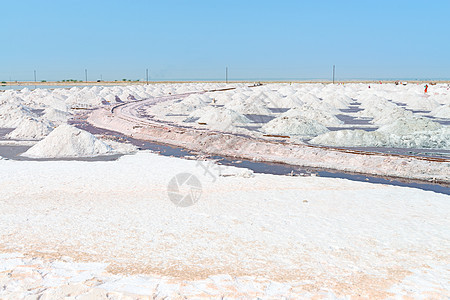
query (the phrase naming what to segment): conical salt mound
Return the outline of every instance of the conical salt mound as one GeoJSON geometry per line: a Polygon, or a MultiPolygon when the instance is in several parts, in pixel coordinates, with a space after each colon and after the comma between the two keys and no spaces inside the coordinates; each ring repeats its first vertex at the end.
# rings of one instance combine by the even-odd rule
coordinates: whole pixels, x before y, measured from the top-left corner
{"type": "Polygon", "coordinates": [[[88,157],[101,155],[114,154],[113,149],[108,145],[98,139],[93,135],[85,131],[66,124],[59,126],[49,134],[46,138],[42,140],[21,155],[24,156],[38,158],[88,157]]]}

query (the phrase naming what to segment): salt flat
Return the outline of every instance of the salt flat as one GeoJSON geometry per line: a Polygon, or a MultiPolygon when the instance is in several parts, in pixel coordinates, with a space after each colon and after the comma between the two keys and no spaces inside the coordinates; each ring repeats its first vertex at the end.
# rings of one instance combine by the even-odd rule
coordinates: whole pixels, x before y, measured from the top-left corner
{"type": "Polygon", "coordinates": [[[3,287],[0,294],[11,299],[34,295],[90,295],[105,296],[106,290],[121,294],[164,295],[213,296],[310,297],[314,295],[343,297],[348,295],[378,298],[400,295],[442,297],[449,296],[449,274],[448,269],[450,246],[449,196],[415,189],[315,177],[297,177],[254,174],[242,169],[220,167],[204,162],[203,168],[195,161],[159,156],[145,151],[110,162],[28,162],[1,160],[0,189],[0,225],[2,229],[0,243],[4,254],[0,258],[1,281],[3,287]],[[191,173],[201,181],[202,194],[195,205],[182,208],[174,205],[167,194],[168,182],[176,175],[184,172],[191,173]],[[204,173],[205,165],[211,173],[204,173]]]}

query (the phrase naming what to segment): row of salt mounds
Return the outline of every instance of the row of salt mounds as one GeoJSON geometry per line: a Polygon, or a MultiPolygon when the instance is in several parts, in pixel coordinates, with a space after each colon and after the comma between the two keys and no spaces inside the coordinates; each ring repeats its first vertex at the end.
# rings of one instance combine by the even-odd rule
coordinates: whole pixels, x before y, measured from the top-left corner
{"type": "Polygon", "coordinates": [[[392,100],[395,102],[406,104],[410,109],[417,110],[431,111],[435,109],[441,104],[428,95],[424,95],[423,92],[418,93],[418,92],[414,93],[412,90],[407,92],[401,93],[400,92],[390,95],[392,100]]]}
{"type": "Polygon", "coordinates": [[[45,121],[37,120],[33,118],[29,118],[21,121],[17,128],[16,128],[5,137],[10,139],[25,140],[39,140],[43,138],[49,134],[53,129],[51,122],[45,121]]]}
{"type": "Polygon", "coordinates": [[[323,125],[328,127],[339,126],[344,124],[344,122],[338,119],[334,114],[315,108],[314,106],[304,105],[305,106],[295,107],[280,115],[282,117],[300,117],[313,120],[323,125]]]}
{"type": "Polygon", "coordinates": [[[391,102],[384,98],[375,95],[371,95],[361,100],[361,107],[363,110],[356,113],[355,112],[355,116],[373,118],[372,123],[379,125],[389,124],[396,120],[404,118],[414,118],[414,114],[410,111],[408,111],[401,107],[391,102]]]}
{"type": "Polygon", "coordinates": [[[281,116],[272,120],[266,124],[260,129],[267,134],[276,135],[281,135],[310,136],[316,136],[324,133],[329,131],[325,126],[317,122],[317,121],[302,117],[303,116],[281,116]]]}
{"type": "Polygon", "coordinates": [[[233,110],[222,107],[216,107],[208,106],[201,109],[192,112],[186,120],[193,118],[200,118],[196,121],[199,123],[205,123],[208,128],[216,130],[227,131],[235,131],[237,126],[241,126],[252,122],[248,118],[241,114],[233,110]]]}
{"type": "Polygon", "coordinates": [[[450,128],[424,118],[402,118],[390,124],[384,125],[375,131],[371,132],[360,130],[346,130],[329,132],[318,136],[310,141],[312,144],[316,144],[334,146],[357,147],[383,147],[406,148],[417,148],[421,149],[426,148],[450,150],[450,128]]]}
{"type": "Polygon", "coordinates": [[[91,134],[87,132],[66,124],[59,126],[54,130],[45,138],[32,147],[21,156],[36,158],[45,158],[90,157],[102,155],[114,154],[115,153],[112,147],[101,141],[91,134]]]}

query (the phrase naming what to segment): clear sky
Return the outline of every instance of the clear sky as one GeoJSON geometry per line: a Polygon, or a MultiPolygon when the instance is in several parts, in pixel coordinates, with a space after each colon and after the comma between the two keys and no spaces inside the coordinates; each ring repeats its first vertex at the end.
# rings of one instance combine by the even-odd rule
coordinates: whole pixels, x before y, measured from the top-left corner
{"type": "Polygon", "coordinates": [[[416,78],[427,79],[450,79],[450,0],[418,1],[384,0],[370,1],[300,1],[251,1],[247,0],[207,1],[136,0],[124,1],[61,1],[38,0],[32,1],[1,1],[0,80],[33,80],[33,70],[37,71],[38,80],[84,79],[86,68],[89,80],[133,79],[144,79],[146,67],[150,69],[150,78],[154,80],[185,79],[220,79],[225,77],[225,67],[228,66],[230,79],[330,79],[333,64],[336,64],[336,79],[416,78]]]}

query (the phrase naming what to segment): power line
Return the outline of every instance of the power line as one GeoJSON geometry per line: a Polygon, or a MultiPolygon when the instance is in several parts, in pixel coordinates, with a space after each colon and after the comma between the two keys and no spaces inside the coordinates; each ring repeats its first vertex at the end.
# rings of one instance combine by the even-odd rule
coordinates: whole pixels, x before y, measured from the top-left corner
{"type": "Polygon", "coordinates": [[[333,80],[332,78],[333,81],[333,85],[335,82],[335,65],[333,65],[333,80]]]}

